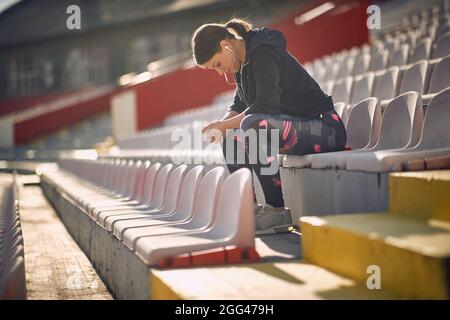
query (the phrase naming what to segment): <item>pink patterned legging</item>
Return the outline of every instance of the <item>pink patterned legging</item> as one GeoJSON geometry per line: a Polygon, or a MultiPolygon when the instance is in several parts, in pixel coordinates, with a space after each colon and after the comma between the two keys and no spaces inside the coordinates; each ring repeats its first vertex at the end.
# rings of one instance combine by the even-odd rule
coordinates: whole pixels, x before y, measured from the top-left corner
{"type": "MultiPolygon", "coordinates": [[[[330,111],[317,118],[305,118],[286,115],[258,114],[252,114],[245,117],[241,123],[241,129],[245,131],[251,128],[256,130],[267,129],[269,133],[271,129],[278,129],[279,148],[278,152],[288,154],[299,155],[340,151],[344,150],[346,142],[346,132],[344,124],[338,114],[334,111],[330,111]]],[[[248,157],[249,142],[246,138],[244,142],[236,136],[231,137],[227,136],[223,144],[223,150],[229,171],[231,173],[243,167],[246,167],[254,171],[260,181],[265,197],[266,203],[274,207],[284,207],[284,202],[282,194],[279,170],[274,175],[265,175],[260,172],[262,168],[272,165],[273,160],[277,162],[277,154],[270,154],[270,134],[264,139],[258,140],[258,148],[262,148],[263,152],[267,155],[267,163],[258,162],[251,164],[248,157]],[[227,159],[226,152],[226,140],[233,137],[234,159],[227,159]],[[242,165],[236,160],[239,155],[246,160],[242,165]]],[[[278,163],[275,164],[278,169],[278,163]]]]}

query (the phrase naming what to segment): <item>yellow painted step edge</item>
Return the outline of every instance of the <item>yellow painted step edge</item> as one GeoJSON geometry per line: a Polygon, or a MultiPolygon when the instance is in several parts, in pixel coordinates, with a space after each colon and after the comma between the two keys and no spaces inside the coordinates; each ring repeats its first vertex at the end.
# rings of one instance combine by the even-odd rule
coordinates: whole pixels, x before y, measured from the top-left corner
{"type": "Polygon", "coordinates": [[[449,299],[447,274],[450,262],[446,259],[439,259],[422,255],[390,245],[375,236],[370,238],[363,234],[359,234],[318,222],[321,218],[313,217],[305,217],[300,219],[302,234],[302,250],[305,261],[313,263],[361,283],[365,285],[371,275],[368,271],[369,266],[379,266],[381,273],[381,288],[401,294],[403,298],[422,299],[449,299]]]}
{"type": "Polygon", "coordinates": [[[450,222],[450,171],[430,171],[428,172],[394,173],[389,175],[389,191],[390,197],[389,210],[390,214],[414,217],[424,219],[435,219],[450,222]]]}

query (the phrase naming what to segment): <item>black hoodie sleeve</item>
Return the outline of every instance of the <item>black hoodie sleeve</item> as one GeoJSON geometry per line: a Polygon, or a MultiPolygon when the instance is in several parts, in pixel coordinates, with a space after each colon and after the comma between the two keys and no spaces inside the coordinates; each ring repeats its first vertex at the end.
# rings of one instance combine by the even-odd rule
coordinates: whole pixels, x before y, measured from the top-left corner
{"type": "Polygon", "coordinates": [[[239,96],[237,88],[236,90],[234,100],[232,105],[230,106],[228,111],[234,111],[238,113],[242,113],[245,109],[246,108],[240,97],[239,96]]]}
{"type": "Polygon", "coordinates": [[[252,67],[253,77],[255,81],[256,89],[256,99],[245,112],[246,115],[256,113],[275,114],[279,114],[280,110],[280,97],[281,93],[280,84],[280,70],[279,66],[280,62],[279,56],[275,48],[268,46],[261,46],[255,50],[252,56],[252,67]]]}

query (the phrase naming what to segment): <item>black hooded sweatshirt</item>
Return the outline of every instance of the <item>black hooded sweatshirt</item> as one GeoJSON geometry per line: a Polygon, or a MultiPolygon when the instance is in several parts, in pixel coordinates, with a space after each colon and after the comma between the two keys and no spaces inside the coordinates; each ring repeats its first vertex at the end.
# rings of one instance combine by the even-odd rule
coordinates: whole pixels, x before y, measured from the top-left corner
{"type": "Polygon", "coordinates": [[[302,117],[317,117],[321,114],[334,109],[331,97],[325,94],[317,83],[302,66],[287,50],[287,40],[280,31],[266,28],[253,28],[246,34],[245,39],[246,57],[240,72],[234,74],[237,87],[233,105],[229,109],[240,113],[244,111],[246,115],[257,113],[272,114],[284,114],[302,117]]]}

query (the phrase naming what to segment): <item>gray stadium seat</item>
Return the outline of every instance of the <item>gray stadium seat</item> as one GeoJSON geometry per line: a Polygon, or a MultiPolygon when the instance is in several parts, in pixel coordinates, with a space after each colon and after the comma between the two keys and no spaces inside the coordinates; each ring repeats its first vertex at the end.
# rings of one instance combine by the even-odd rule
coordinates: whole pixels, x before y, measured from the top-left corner
{"type": "Polygon", "coordinates": [[[420,60],[427,60],[431,57],[430,56],[432,45],[432,39],[430,38],[424,38],[418,43],[416,47],[412,50],[410,58],[410,63],[414,63],[420,60]]]}
{"type": "Polygon", "coordinates": [[[321,82],[327,82],[325,81],[335,80],[338,68],[338,64],[333,60],[329,60],[324,66],[324,70],[320,79],[321,82]]]}
{"type": "Polygon", "coordinates": [[[26,299],[26,286],[23,237],[17,204],[17,187],[14,175],[6,175],[0,174],[0,300],[18,300],[26,299]]]}
{"type": "Polygon", "coordinates": [[[370,67],[370,61],[371,57],[369,53],[365,52],[362,52],[356,57],[353,70],[353,75],[359,75],[364,73],[368,71],[370,67]]]}
{"type": "Polygon", "coordinates": [[[433,97],[440,91],[450,87],[450,55],[449,55],[439,61],[434,68],[431,76],[429,89],[427,94],[423,96],[424,102],[427,105],[433,97]]]}
{"type": "Polygon", "coordinates": [[[388,69],[381,72],[377,72],[374,80],[374,89],[372,95],[380,100],[380,105],[383,111],[387,104],[387,103],[397,95],[398,82],[399,78],[399,67],[392,67],[388,69]]]}
{"type": "Polygon", "coordinates": [[[403,72],[402,79],[400,85],[399,94],[404,93],[410,91],[415,91],[420,93],[424,93],[426,89],[426,82],[428,71],[428,63],[425,59],[417,62],[412,65],[408,66],[403,72]]]}
{"type": "Polygon", "coordinates": [[[390,52],[397,50],[400,46],[400,39],[396,38],[394,38],[386,42],[384,46],[384,49],[389,51],[390,52]]]}
{"type": "Polygon", "coordinates": [[[450,54],[450,32],[449,32],[444,35],[437,41],[436,46],[433,51],[432,56],[433,59],[440,58],[442,58],[450,54]]]}
{"type": "MultiPolygon", "coordinates": [[[[346,145],[350,147],[354,150],[372,148],[376,143],[379,136],[382,116],[380,106],[377,98],[371,97],[360,102],[354,106],[349,111],[349,115],[346,128],[347,134],[347,140],[346,145]]],[[[307,168],[311,166],[313,159],[320,154],[308,154],[300,156],[294,155],[286,155],[283,161],[283,166],[286,167],[307,168]]]]}
{"type": "Polygon", "coordinates": [[[372,71],[376,71],[381,70],[386,68],[388,60],[389,52],[389,51],[382,49],[384,50],[377,51],[372,54],[371,59],[371,65],[370,70],[372,71]]]}
{"type": "Polygon", "coordinates": [[[349,58],[343,60],[339,66],[336,76],[336,79],[343,79],[353,74],[353,70],[354,64],[355,61],[353,57],[347,57],[349,58]]]}
{"type": "Polygon", "coordinates": [[[334,83],[332,93],[333,101],[336,102],[344,102],[348,104],[350,100],[352,92],[353,78],[351,77],[347,77],[347,78],[339,80],[338,80],[334,83]]]}
{"type": "Polygon", "coordinates": [[[437,24],[431,24],[433,25],[426,26],[422,32],[421,35],[421,39],[429,37],[430,38],[434,40],[435,39],[437,34],[438,26],[437,24]]]}
{"type": "Polygon", "coordinates": [[[438,41],[443,35],[444,35],[450,31],[450,18],[446,18],[448,19],[442,21],[439,25],[438,32],[437,30],[437,35],[436,37],[438,41]]]}
{"type": "Polygon", "coordinates": [[[359,102],[360,101],[372,96],[373,87],[374,79],[374,74],[373,72],[369,72],[358,76],[354,76],[352,95],[351,94],[350,104],[354,104],[359,102]]]}
{"type": "MultiPolygon", "coordinates": [[[[377,98],[370,97],[358,103],[349,109],[349,115],[346,128],[347,130],[347,141],[346,145],[350,147],[354,150],[361,149],[367,149],[373,147],[377,142],[380,134],[381,120],[381,110],[377,98]]],[[[283,167],[310,168],[314,158],[321,154],[306,154],[301,156],[293,155],[286,155],[283,161],[283,167]]]]}
{"type": "Polygon", "coordinates": [[[334,108],[335,110],[341,118],[345,126],[347,125],[348,117],[348,110],[347,105],[343,102],[339,102],[334,104],[334,108]]]}
{"type": "Polygon", "coordinates": [[[392,66],[400,66],[405,65],[409,62],[408,61],[410,46],[409,44],[402,44],[400,48],[394,51],[391,56],[389,65],[392,66]]]}
{"type": "Polygon", "coordinates": [[[347,170],[354,170],[372,172],[378,172],[401,171],[403,162],[414,160],[422,160],[433,157],[446,156],[450,155],[450,137],[449,133],[450,113],[450,88],[447,88],[438,94],[431,100],[427,111],[425,115],[423,127],[420,140],[418,144],[412,148],[404,150],[395,150],[371,152],[360,155],[347,162],[347,170]]]}
{"type": "Polygon", "coordinates": [[[372,148],[368,148],[361,150],[325,153],[316,155],[312,160],[311,167],[316,169],[333,168],[345,169],[347,161],[362,153],[373,152],[378,150],[401,149],[410,148],[416,145],[419,140],[423,122],[423,110],[421,96],[415,92],[408,92],[393,99],[388,105],[383,115],[379,138],[377,142],[372,148]]]}

